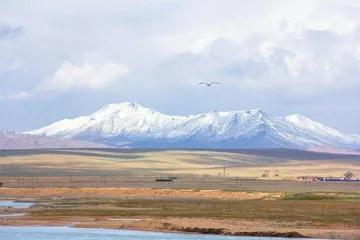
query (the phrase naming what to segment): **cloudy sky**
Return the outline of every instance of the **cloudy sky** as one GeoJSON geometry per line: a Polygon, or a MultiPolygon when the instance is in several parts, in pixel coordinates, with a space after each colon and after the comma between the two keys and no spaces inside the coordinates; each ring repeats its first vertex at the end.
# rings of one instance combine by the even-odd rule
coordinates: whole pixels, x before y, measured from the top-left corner
{"type": "Polygon", "coordinates": [[[220,0],[102,0],[64,0],[60,1],[32,0],[17,1],[9,0],[0,0],[0,129],[21,131],[39,128],[61,119],[90,114],[106,104],[127,101],[133,101],[167,114],[193,114],[216,110],[240,110],[260,108],[276,116],[298,113],[347,133],[360,133],[359,117],[360,111],[360,1],[330,0],[220,0]],[[217,81],[222,83],[210,88],[197,85],[201,81],[217,81]]]}

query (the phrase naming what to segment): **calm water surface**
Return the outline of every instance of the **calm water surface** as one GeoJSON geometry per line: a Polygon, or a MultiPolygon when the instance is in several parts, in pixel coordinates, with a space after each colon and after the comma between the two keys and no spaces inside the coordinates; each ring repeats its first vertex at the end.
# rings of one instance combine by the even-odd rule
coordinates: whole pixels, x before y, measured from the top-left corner
{"type": "Polygon", "coordinates": [[[35,203],[25,203],[21,202],[7,201],[0,201],[0,207],[4,207],[21,208],[28,208],[34,204],[35,203]]]}
{"type": "Polygon", "coordinates": [[[270,238],[248,237],[227,237],[221,236],[199,235],[160,233],[133,231],[114,230],[96,229],[87,229],[63,227],[16,227],[0,226],[0,240],[11,240],[280,240],[284,240],[284,238],[270,238]]]}

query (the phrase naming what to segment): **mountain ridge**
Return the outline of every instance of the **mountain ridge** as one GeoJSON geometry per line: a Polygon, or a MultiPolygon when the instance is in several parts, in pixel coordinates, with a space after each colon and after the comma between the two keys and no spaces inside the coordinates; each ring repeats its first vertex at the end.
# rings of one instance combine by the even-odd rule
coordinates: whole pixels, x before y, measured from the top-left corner
{"type": "Polygon", "coordinates": [[[35,136],[27,134],[23,134],[18,132],[12,131],[0,131],[0,150],[25,149],[38,149],[61,148],[105,148],[110,146],[103,144],[91,142],[81,141],[69,139],[62,139],[53,137],[43,136],[35,136]]]}
{"type": "Polygon", "coordinates": [[[145,107],[135,102],[124,102],[117,104],[108,104],[88,116],[82,116],[72,119],[65,119],[40,129],[26,132],[28,134],[69,138],[110,144],[120,147],[124,146],[133,147],[194,147],[245,148],[249,147],[256,148],[272,148],[279,147],[305,149],[312,147],[326,147],[352,149],[359,148],[360,137],[356,135],[345,135],[336,130],[298,114],[293,114],[283,117],[275,117],[261,109],[222,112],[216,111],[200,114],[180,116],[167,115],[145,107]]]}

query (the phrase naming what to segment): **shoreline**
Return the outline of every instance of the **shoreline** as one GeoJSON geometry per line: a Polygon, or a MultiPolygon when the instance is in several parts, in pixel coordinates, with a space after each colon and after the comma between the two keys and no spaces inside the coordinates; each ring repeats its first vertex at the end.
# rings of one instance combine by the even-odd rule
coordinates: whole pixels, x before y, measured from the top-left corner
{"type": "Polygon", "coordinates": [[[267,232],[263,231],[247,232],[237,232],[233,233],[226,230],[227,229],[205,228],[182,228],[178,229],[173,226],[167,229],[160,229],[156,228],[150,229],[134,228],[128,227],[130,228],[124,228],[100,227],[89,225],[81,225],[76,224],[72,225],[72,224],[67,225],[55,224],[48,224],[44,223],[40,225],[39,224],[31,225],[24,224],[8,225],[4,225],[0,223],[0,227],[66,227],[70,228],[93,229],[97,229],[127,231],[132,231],[164,233],[185,234],[203,235],[226,236],[251,237],[271,237],[294,238],[302,238],[306,239],[311,237],[304,236],[296,232],[273,232],[269,231],[267,232]]]}
{"type": "Polygon", "coordinates": [[[165,233],[184,234],[206,235],[223,236],[227,236],[250,237],[271,237],[294,238],[305,238],[303,239],[310,238],[300,234],[296,232],[261,232],[263,231],[255,232],[236,232],[234,233],[228,232],[224,229],[218,229],[208,228],[210,229],[202,228],[188,228],[176,230],[167,230],[151,229],[153,230],[134,228],[117,229],[111,228],[99,228],[93,227],[75,226],[75,228],[80,228],[103,229],[126,230],[132,231],[153,232],[165,233]]]}
{"type": "MultiPolygon", "coordinates": [[[[0,220],[0,226],[49,227],[58,227],[81,228],[124,230],[135,231],[156,232],[165,233],[190,234],[207,235],[230,236],[263,237],[303,238],[332,239],[355,240],[360,239],[360,230],[354,229],[337,229],[315,228],[275,228],[270,226],[265,223],[264,226],[247,229],[243,227],[242,230],[237,230],[228,226],[224,226],[224,222],[232,220],[226,219],[210,219],[192,218],[192,224],[184,224],[184,222],[189,222],[189,218],[181,219],[174,218],[133,221],[129,220],[119,221],[113,221],[105,220],[93,222],[80,219],[66,220],[35,220],[23,218],[14,218],[7,221],[0,220]],[[213,227],[203,227],[203,225],[213,225],[215,221],[220,221],[219,225],[224,227],[215,228],[213,227]]],[[[244,220],[239,220],[235,224],[249,225],[251,222],[244,220]]],[[[258,225],[259,221],[252,222],[253,225],[258,225]]]]}

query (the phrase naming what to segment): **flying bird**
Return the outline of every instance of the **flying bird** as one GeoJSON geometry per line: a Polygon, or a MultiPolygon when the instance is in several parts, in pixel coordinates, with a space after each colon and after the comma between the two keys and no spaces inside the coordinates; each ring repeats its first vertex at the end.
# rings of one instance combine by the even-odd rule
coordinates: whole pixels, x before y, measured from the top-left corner
{"type": "Polygon", "coordinates": [[[215,82],[208,83],[204,82],[200,82],[199,84],[205,84],[209,87],[213,84],[219,84],[221,83],[215,82]]]}

